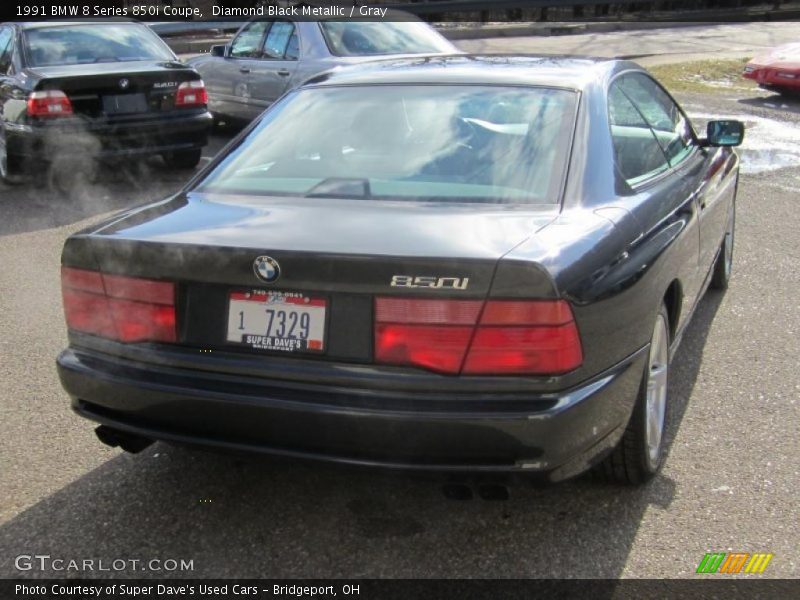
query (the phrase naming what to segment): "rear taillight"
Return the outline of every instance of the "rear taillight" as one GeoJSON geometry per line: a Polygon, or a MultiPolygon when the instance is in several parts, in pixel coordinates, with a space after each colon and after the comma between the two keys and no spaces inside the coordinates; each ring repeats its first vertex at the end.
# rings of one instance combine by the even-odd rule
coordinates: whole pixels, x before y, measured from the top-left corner
{"type": "Polygon", "coordinates": [[[482,301],[448,301],[417,299],[377,298],[375,308],[375,357],[378,362],[389,364],[411,364],[438,371],[453,373],[459,372],[482,305],[482,301]]]}
{"type": "Polygon", "coordinates": [[[93,271],[62,267],[62,291],[66,321],[69,329],[128,343],[148,341],[176,342],[175,287],[173,283],[153,280],[104,274],[93,271]]]}
{"type": "Polygon", "coordinates": [[[34,91],[28,96],[27,105],[27,115],[35,117],[54,117],[71,116],[73,113],[71,102],[64,92],[57,90],[52,90],[48,91],[34,91]]]}
{"type": "Polygon", "coordinates": [[[208,102],[208,96],[203,80],[195,80],[181,83],[176,91],[175,102],[175,107],[182,107],[205,106],[208,102]]]}
{"type": "Polygon", "coordinates": [[[562,300],[507,301],[503,300],[476,301],[468,300],[427,300],[382,297],[375,300],[375,360],[382,364],[412,365],[450,374],[489,375],[509,374],[550,375],[568,372],[580,366],[583,357],[578,330],[569,304],[562,300]]]}

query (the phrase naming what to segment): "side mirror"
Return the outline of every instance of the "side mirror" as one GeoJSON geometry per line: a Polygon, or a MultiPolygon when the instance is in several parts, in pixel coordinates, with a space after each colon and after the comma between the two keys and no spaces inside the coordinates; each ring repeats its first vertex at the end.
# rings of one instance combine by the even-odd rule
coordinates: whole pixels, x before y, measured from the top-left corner
{"type": "Polygon", "coordinates": [[[738,146],[742,143],[744,136],[744,123],[734,120],[714,120],[707,123],[707,145],[712,146],[738,146]]]}
{"type": "Polygon", "coordinates": [[[210,52],[211,55],[217,57],[225,57],[226,55],[227,45],[215,45],[211,47],[210,52]]]}

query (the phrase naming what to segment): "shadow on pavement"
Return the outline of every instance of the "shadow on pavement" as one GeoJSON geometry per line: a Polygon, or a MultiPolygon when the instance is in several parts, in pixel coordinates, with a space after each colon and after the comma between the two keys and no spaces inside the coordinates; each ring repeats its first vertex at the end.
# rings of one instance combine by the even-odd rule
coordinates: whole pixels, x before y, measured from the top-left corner
{"type": "Polygon", "coordinates": [[[204,157],[196,169],[169,169],[159,157],[155,157],[99,162],[80,156],[62,156],[49,170],[33,175],[26,181],[17,185],[0,184],[0,236],[43,230],[72,224],[94,216],[162,199],[177,191],[201,168],[239,131],[235,125],[216,128],[203,152],[204,157]]]}
{"type": "Polygon", "coordinates": [[[800,114],[800,92],[798,95],[793,97],[789,96],[776,94],[769,96],[760,96],[749,98],[740,98],[737,102],[751,107],[764,109],[779,110],[783,112],[788,112],[800,114]]]}
{"type": "Polygon", "coordinates": [[[157,158],[136,161],[97,163],[75,157],[65,157],[58,165],[17,185],[0,185],[0,207],[3,217],[0,221],[0,235],[6,235],[29,232],[69,225],[93,216],[159,199],[179,189],[194,171],[171,171],[157,158]]]}
{"type": "MultiPolygon", "coordinates": [[[[676,483],[663,475],[641,489],[594,484],[587,477],[546,487],[516,484],[507,502],[445,500],[439,489],[443,480],[253,457],[241,457],[173,447],[159,443],[136,455],[119,455],[0,526],[0,548],[5,561],[0,565],[0,577],[20,576],[13,566],[15,555],[40,553],[67,559],[166,558],[193,560],[194,571],[169,573],[169,577],[477,577],[618,577],[622,572],[645,512],[652,505],[667,508],[676,494],[676,483]]],[[[676,437],[700,368],[705,340],[723,295],[711,293],[702,301],[672,365],[669,445],[676,437]]],[[[165,573],[125,571],[118,575],[160,577],[165,573]]],[[[24,577],[83,574],[28,571],[24,577]]]]}

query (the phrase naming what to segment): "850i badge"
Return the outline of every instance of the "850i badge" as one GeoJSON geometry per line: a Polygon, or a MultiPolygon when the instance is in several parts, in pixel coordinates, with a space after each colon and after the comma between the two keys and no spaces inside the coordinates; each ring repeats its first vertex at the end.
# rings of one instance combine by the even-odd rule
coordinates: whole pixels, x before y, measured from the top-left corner
{"type": "Polygon", "coordinates": [[[391,287],[416,288],[426,288],[456,290],[466,290],[469,283],[469,278],[447,277],[425,276],[416,276],[394,275],[390,283],[391,287]]]}

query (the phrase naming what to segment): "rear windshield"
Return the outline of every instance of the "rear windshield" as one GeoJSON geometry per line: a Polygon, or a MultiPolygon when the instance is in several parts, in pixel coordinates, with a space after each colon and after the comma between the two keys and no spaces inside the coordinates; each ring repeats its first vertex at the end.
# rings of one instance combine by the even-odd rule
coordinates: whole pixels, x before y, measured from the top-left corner
{"type": "Polygon", "coordinates": [[[434,30],[421,22],[346,22],[322,21],[320,25],[331,53],[338,56],[365,56],[372,55],[448,53],[453,51],[453,47],[434,30]]]}
{"type": "Polygon", "coordinates": [[[232,194],[469,202],[558,203],[564,175],[576,111],[576,93],[560,89],[517,87],[424,85],[386,85],[307,88],[293,93],[267,113],[261,123],[215,168],[197,186],[198,191],[232,194]]]}
{"type": "Polygon", "coordinates": [[[25,45],[29,64],[34,67],[125,61],[148,60],[174,60],[173,56],[168,48],[155,33],[145,26],[134,24],[75,24],[62,26],[36,28],[25,30],[25,45]]]}

